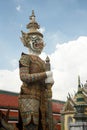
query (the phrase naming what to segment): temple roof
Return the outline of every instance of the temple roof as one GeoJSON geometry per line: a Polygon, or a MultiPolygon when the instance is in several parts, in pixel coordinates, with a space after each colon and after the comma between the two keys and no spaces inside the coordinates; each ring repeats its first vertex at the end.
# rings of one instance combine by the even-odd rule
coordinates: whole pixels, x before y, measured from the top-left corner
{"type": "Polygon", "coordinates": [[[3,108],[7,107],[14,108],[18,108],[18,93],[15,93],[7,91],[0,90],[0,107],[4,107],[3,108]]]}
{"type": "Polygon", "coordinates": [[[82,92],[82,87],[80,81],[80,76],[78,76],[78,90],[76,96],[76,105],[81,105],[87,103],[85,101],[85,97],[83,91],[82,92]]]}
{"type": "Polygon", "coordinates": [[[68,95],[67,100],[63,108],[63,109],[62,113],[66,113],[67,112],[68,113],[73,112],[73,114],[75,110],[74,107],[76,105],[83,105],[87,104],[87,88],[84,87],[87,85],[82,86],[84,85],[81,85],[80,81],[80,77],[78,75],[78,89],[76,94],[75,92],[75,94],[72,98],[69,93],[69,97],[68,95]]]}
{"type": "Polygon", "coordinates": [[[54,100],[52,100],[52,109],[53,113],[61,113],[61,111],[65,103],[64,101],[54,100]]]}

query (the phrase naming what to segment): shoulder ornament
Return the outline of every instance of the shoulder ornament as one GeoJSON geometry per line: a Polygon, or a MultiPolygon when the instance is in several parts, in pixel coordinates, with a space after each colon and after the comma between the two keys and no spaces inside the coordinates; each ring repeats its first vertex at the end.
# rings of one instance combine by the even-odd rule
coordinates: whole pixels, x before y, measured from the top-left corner
{"type": "Polygon", "coordinates": [[[22,67],[29,67],[29,64],[30,60],[29,55],[22,53],[19,63],[19,66],[22,67]]]}

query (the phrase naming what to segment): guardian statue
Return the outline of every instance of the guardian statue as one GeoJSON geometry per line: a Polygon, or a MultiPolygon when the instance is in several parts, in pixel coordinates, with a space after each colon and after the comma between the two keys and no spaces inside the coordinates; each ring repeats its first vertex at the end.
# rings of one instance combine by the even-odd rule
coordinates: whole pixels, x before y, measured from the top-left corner
{"type": "MultiPolygon", "coordinates": [[[[21,40],[26,47],[28,48],[29,52],[29,54],[22,53],[19,62],[19,68],[20,78],[22,82],[22,84],[19,97],[19,103],[20,117],[22,121],[23,127],[22,129],[25,130],[51,130],[49,124],[50,124],[49,122],[49,113],[50,111],[52,115],[51,106],[49,100],[52,96],[51,88],[54,82],[51,70],[47,68],[49,68],[49,58],[46,59],[46,61],[43,61],[39,56],[41,53],[44,47],[43,35],[41,34],[39,30],[40,26],[38,24],[35,19],[34,11],[32,11],[32,15],[30,17],[30,22],[27,26],[27,30],[28,29],[30,30],[26,33],[22,31],[22,35],[21,40]],[[50,106],[50,108],[48,107],[50,106]],[[49,103],[49,106],[48,105],[49,103]]],[[[50,118],[50,119],[52,122],[52,118],[50,118]]]]}

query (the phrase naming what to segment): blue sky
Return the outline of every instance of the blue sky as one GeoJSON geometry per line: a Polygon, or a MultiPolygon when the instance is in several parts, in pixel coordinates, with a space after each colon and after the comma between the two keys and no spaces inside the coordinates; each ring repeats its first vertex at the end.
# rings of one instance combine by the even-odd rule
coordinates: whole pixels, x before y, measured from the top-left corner
{"type": "MultiPolygon", "coordinates": [[[[45,1],[37,0],[1,0],[0,3],[0,53],[1,57],[0,62],[0,70],[2,71],[7,70],[12,72],[18,68],[18,62],[20,58],[21,54],[22,51],[27,52],[27,50],[23,45],[20,40],[21,32],[21,30],[27,32],[26,26],[29,22],[29,17],[31,14],[32,10],[34,10],[36,18],[36,20],[40,25],[40,26],[43,30],[44,40],[46,44],[46,46],[44,50],[45,53],[51,56],[54,55],[58,48],[60,50],[61,47],[63,48],[63,45],[69,45],[70,41],[79,41],[79,37],[80,38],[80,42],[85,41],[83,37],[87,38],[87,0],[81,1],[83,0],[43,0],[45,1]],[[61,46],[60,48],[59,45],[61,46]]],[[[85,76],[83,76],[84,81],[85,80],[87,75],[85,73],[85,76]]],[[[62,63],[60,60],[61,66],[60,64],[61,67],[62,63]]],[[[2,77],[3,74],[0,75],[2,77]]],[[[86,56],[85,59],[86,61],[86,56]]]]}
{"type": "Polygon", "coordinates": [[[57,42],[61,43],[66,42],[70,40],[73,40],[82,35],[87,35],[87,1],[85,0],[84,1],[80,0],[43,0],[45,1],[37,0],[1,0],[0,5],[0,29],[1,33],[0,34],[0,54],[2,57],[2,59],[0,61],[0,68],[3,69],[12,69],[12,67],[9,62],[10,60],[19,58],[20,56],[21,50],[22,52],[24,48],[22,45],[20,40],[21,30],[26,31],[26,25],[29,21],[29,16],[31,15],[31,11],[34,10],[35,12],[36,18],[41,27],[44,27],[45,29],[44,35],[44,39],[46,43],[46,46],[44,50],[45,51],[48,53],[50,53],[54,51],[57,42]],[[55,39],[51,39],[53,38],[54,35],[55,39]]]}

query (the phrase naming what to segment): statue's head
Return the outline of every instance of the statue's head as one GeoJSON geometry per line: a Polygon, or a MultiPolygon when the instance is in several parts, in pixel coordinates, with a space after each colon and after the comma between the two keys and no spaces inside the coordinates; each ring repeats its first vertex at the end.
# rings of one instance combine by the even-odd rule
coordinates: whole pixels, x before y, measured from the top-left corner
{"type": "Polygon", "coordinates": [[[31,37],[30,35],[30,40],[28,44],[30,45],[28,46],[30,51],[32,51],[36,53],[37,54],[41,54],[42,51],[44,47],[44,43],[43,38],[37,35],[32,35],[31,37]]]}
{"type": "Polygon", "coordinates": [[[26,33],[22,31],[22,35],[21,39],[24,45],[25,46],[29,48],[29,53],[32,53],[37,55],[41,54],[42,50],[43,50],[44,46],[43,36],[42,33],[40,33],[38,29],[40,28],[40,27],[36,21],[35,22],[35,18],[34,11],[32,11],[32,15],[30,17],[30,23],[27,25],[27,29],[29,29],[29,31],[30,32],[26,33]]]}

